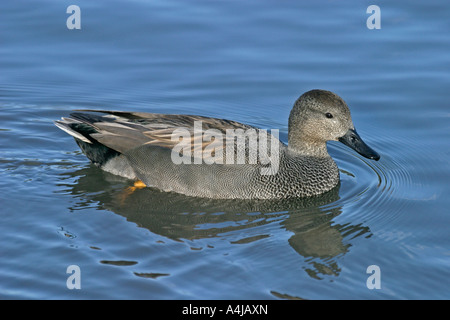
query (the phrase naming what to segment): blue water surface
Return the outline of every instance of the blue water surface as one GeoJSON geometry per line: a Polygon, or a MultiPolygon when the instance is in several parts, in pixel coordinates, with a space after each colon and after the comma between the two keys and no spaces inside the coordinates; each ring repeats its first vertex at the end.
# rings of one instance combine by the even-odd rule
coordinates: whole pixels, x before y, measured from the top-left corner
{"type": "Polygon", "coordinates": [[[0,2],[0,299],[450,299],[449,174],[450,111],[450,4],[442,1],[289,1],[249,0],[189,1],[175,0],[91,1],[22,0],[0,2]],[[131,182],[106,173],[91,165],[71,137],[54,126],[52,122],[79,108],[203,115],[234,120],[263,128],[280,130],[280,138],[287,142],[287,121],[292,104],[303,92],[316,88],[331,90],[340,95],[350,107],[355,125],[362,138],[382,156],[380,162],[369,161],[338,142],[329,142],[329,151],[340,168],[341,186],[322,197],[277,203],[196,199],[147,188],[128,193],[131,182]],[[67,7],[76,4],[81,9],[81,29],[67,29],[67,7]],[[367,8],[374,3],[381,9],[381,29],[367,28],[367,8]],[[69,289],[67,267],[77,265],[81,272],[81,289],[69,289]],[[373,265],[379,266],[379,289],[371,289],[372,274],[366,271],[373,265]]]}

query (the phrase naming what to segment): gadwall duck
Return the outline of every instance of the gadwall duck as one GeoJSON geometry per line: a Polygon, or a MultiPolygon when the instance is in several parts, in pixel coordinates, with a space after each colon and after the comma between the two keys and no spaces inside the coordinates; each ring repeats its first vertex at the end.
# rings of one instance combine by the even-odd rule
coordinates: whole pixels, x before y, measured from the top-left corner
{"type": "Polygon", "coordinates": [[[84,154],[96,165],[108,172],[137,181],[142,185],[192,196],[222,199],[270,199],[314,196],[327,192],[339,183],[339,172],[336,164],[327,152],[326,142],[330,140],[339,141],[353,149],[366,158],[378,160],[381,156],[365,144],[354,128],[348,106],[338,95],[326,90],[311,90],[300,96],[296,101],[290,113],[288,127],[288,146],[280,141],[276,130],[268,131],[234,121],[199,116],[92,110],[78,110],[69,117],[55,122],[56,126],[73,136],[84,154]]]}

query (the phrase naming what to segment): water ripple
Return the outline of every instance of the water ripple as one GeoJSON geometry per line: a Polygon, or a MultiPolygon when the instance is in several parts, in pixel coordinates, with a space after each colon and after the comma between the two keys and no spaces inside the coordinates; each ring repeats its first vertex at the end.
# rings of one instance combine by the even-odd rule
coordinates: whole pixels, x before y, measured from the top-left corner
{"type": "Polygon", "coordinates": [[[340,144],[330,144],[330,152],[338,164],[341,174],[341,180],[340,199],[329,206],[347,206],[353,210],[347,210],[347,216],[364,216],[365,222],[373,227],[382,228],[393,223],[409,213],[409,209],[415,202],[410,200],[423,201],[434,200],[440,193],[432,184],[433,178],[430,173],[429,159],[425,155],[430,154],[427,145],[418,146],[416,141],[411,137],[407,138],[398,135],[394,137],[379,135],[376,143],[369,143],[381,153],[381,159],[377,162],[364,158],[348,148],[340,144]]]}

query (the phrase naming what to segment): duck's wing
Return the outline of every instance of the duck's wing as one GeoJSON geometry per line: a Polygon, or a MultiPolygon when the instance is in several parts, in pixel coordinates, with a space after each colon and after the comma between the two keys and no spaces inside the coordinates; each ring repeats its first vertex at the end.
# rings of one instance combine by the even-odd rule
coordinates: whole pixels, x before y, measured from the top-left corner
{"type": "MultiPolygon", "coordinates": [[[[145,145],[155,146],[172,149],[182,142],[183,146],[190,145],[192,155],[195,156],[197,151],[202,150],[211,145],[209,153],[203,153],[202,157],[212,156],[222,150],[225,155],[226,143],[238,144],[244,142],[247,150],[251,139],[256,138],[252,143],[258,144],[262,136],[270,142],[272,135],[264,130],[234,121],[193,115],[181,115],[133,112],[86,110],[77,110],[78,112],[73,113],[68,117],[54,123],[59,127],[76,138],[88,143],[96,141],[109,148],[121,153],[125,153],[130,150],[145,145]],[[81,126],[89,129],[80,130],[81,126]],[[239,136],[245,139],[239,141],[239,136]]],[[[235,154],[239,148],[233,148],[235,154]]]]}

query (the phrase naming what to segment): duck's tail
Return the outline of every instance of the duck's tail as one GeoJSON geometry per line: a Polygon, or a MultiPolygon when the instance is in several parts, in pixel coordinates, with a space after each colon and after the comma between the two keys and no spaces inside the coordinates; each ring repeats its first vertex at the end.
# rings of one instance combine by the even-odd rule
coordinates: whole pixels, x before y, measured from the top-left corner
{"type": "Polygon", "coordinates": [[[82,151],[91,161],[93,163],[99,166],[103,165],[112,158],[113,158],[121,154],[117,151],[112,149],[102,144],[93,138],[91,134],[98,132],[95,126],[95,122],[98,120],[98,116],[92,114],[82,113],[72,113],[68,119],[64,117],[60,120],[54,121],[54,124],[59,128],[75,138],[75,140],[82,151]]]}

